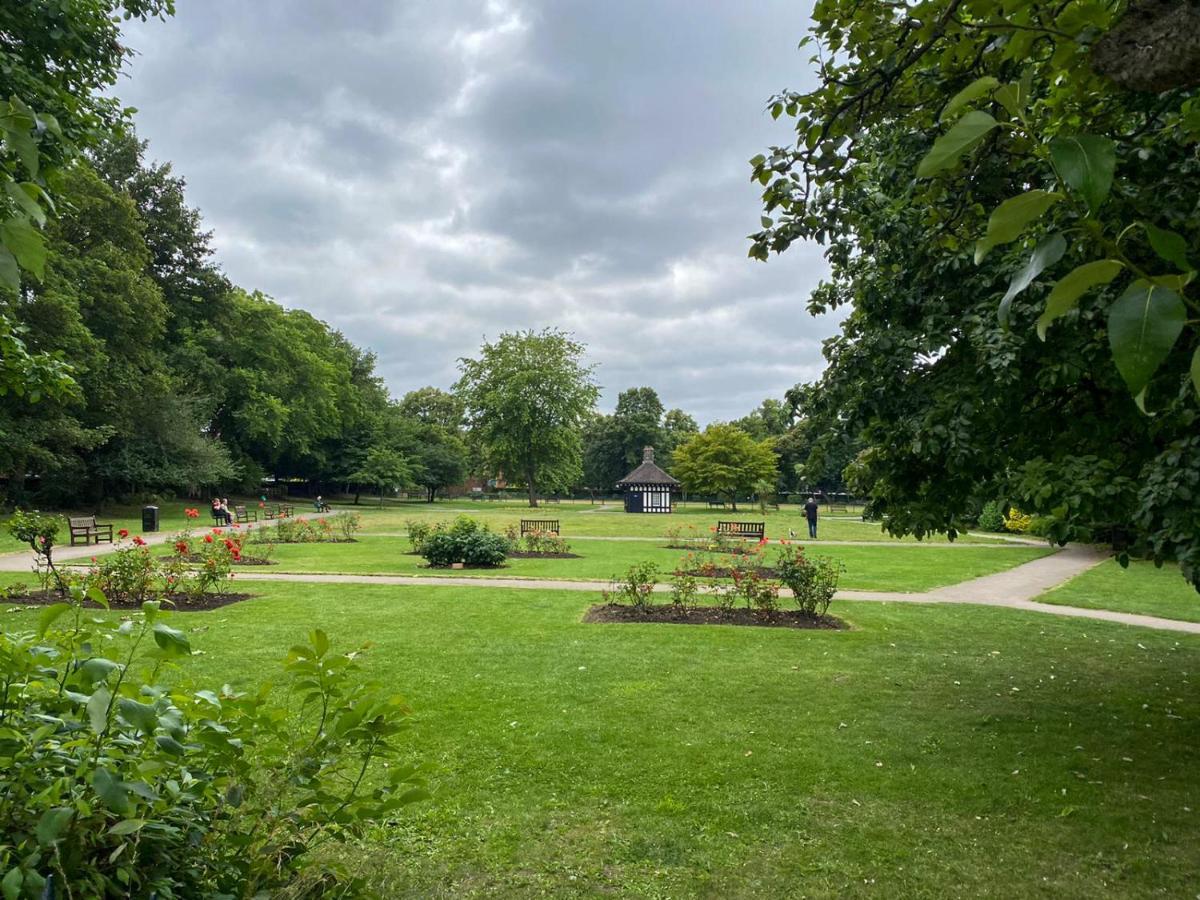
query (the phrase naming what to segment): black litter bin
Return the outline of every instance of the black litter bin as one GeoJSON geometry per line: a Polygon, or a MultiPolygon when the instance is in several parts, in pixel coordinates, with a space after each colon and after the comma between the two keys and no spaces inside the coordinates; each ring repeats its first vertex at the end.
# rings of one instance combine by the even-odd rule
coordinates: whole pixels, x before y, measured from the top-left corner
{"type": "Polygon", "coordinates": [[[159,529],[159,507],[151,505],[143,507],[142,512],[142,528],[143,532],[157,532],[159,529]]]}

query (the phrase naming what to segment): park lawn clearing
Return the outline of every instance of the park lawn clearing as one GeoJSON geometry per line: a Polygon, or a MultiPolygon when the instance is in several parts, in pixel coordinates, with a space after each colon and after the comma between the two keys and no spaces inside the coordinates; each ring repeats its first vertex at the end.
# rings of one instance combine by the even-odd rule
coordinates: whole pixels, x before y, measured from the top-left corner
{"type": "MultiPolygon", "coordinates": [[[[365,533],[402,534],[408,521],[449,521],[459,515],[465,515],[488,524],[493,530],[502,532],[508,526],[518,527],[522,519],[559,519],[562,536],[569,540],[576,535],[612,537],[661,537],[670,528],[694,527],[700,534],[705,534],[720,521],[765,522],[768,538],[788,538],[791,530],[799,537],[807,535],[807,526],[799,507],[785,504],[780,511],[769,510],[764,514],[754,507],[746,506],[736,512],[691,505],[669,514],[626,514],[620,504],[595,505],[578,501],[544,505],[534,509],[514,503],[455,501],[373,507],[337,506],[337,511],[353,511],[362,513],[365,533]]],[[[860,519],[823,516],[820,520],[819,533],[823,539],[892,542],[897,540],[883,533],[878,522],[863,523],[860,519]]],[[[999,538],[961,535],[957,542],[991,544],[1004,542],[999,538]]],[[[925,543],[944,543],[949,540],[944,536],[930,536],[925,543]]],[[[910,536],[903,541],[917,543],[910,536]]]]}
{"type": "MultiPolygon", "coordinates": [[[[597,598],[580,593],[421,586],[254,584],[257,599],[211,612],[171,616],[200,652],[186,663],[186,676],[198,685],[250,689],[274,673],[287,648],[312,627],[324,627],[340,651],[371,639],[366,666],[406,694],[418,713],[411,748],[431,765],[435,799],[409,808],[341,855],[388,897],[654,896],[809,897],[1191,896],[1200,859],[1200,700],[1187,673],[1200,670],[1200,638],[1004,609],[904,604],[835,603],[831,611],[854,626],[846,631],[585,624],[581,617],[597,598]]],[[[4,627],[33,627],[37,612],[0,615],[4,627]]]]}
{"type": "Polygon", "coordinates": [[[1036,598],[1039,602],[1141,614],[1200,623],[1200,594],[1182,578],[1178,566],[1169,563],[1158,569],[1151,562],[1139,561],[1131,562],[1128,568],[1123,568],[1114,560],[1108,560],[1036,598]]]}
{"type": "MultiPolygon", "coordinates": [[[[506,577],[596,581],[620,577],[634,563],[655,562],[664,582],[687,553],[644,541],[576,541],[570,546],[577,559],[533,558],[511,559],[502,568],[453,570],[429,568],[421,557],[413,553],[407,539],[363,535],[351,544],[277,544],[269,572],[340,574],[382,574],[469,577],[506,577]]],[[[805,547],[810,556],[828,556],[840,560],[847,566],[841,582],[842,588],[866,590],[922,591],[1005,570],[1049,554],[1049,548],[1023,547],[938,548],[909,545],[847,546],[812,544],[805,547]]],[[[766,547],[764,562],[768,562],[780,548],[776,545],[766,547]]]]}

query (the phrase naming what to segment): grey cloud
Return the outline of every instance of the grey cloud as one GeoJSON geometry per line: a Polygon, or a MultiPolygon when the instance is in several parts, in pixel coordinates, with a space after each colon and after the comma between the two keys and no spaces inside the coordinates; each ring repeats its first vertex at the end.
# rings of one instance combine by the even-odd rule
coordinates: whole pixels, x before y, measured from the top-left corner
{"type": "Polygon", "coordinates": [[[120,88],[121,99],[139,108],[138,125],[154,156],[173,160],[214,232],[219,259],[233,280],[317,315],[378,354],[380,370],[394,393],[455,380],[456,360],[502,330],[553,325],[571,330],[588,345],[609,407],[624,387],[648,383],[702,421],[735,417],[822,369],[820,342],[838,323],[808,318],[803,302],[827,270],[817,248],[798,246],[766,266],[747,260],[745,234],[755,228],[760,210],[745,160],[768,144],[787,141],[787,129],[764,114],[765,99],[780,86],[803,86],[808,76],[795,46],[805,28],[808,7],[776,0],[760,4],[620,3],[502,0],[333,4],[311,0],[181,2],[176,20],[131,28],[128,41],[141,52],[120,88]]]}

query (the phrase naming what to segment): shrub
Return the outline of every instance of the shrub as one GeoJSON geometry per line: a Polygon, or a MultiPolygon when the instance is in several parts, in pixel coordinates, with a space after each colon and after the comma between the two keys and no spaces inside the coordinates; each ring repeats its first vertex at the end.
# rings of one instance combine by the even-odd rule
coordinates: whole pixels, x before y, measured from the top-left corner
{"type": "Polygon", "coordinates": [[[341,513],[333,517],[333,523],[341,541],[346,542],[351,542],[355,540],[354,535],[362,528],[362,517],[357,513],[348,513],[341,513]]]}
{"type": "Polygon", "coordinates": [[[764,575],[762,565],[762,557],[764,542],[760,542],[734,558],[731,567],[732,590],[733,600],[740,598],[744,601],[747,609],[757,609],[773,611],[778,608],[778,593],[779,585],[764,575]]]}
{"type": "Polygon", "coordinates": [[[1032,516],[1022,513],[1017,507],[1011,507],[1003,519],[1003,530],[1017,534],[1024,534],[1029,532],[1032,524],[1032,516]]]}
{"type": "Polygon", "coordinates": [[[419,553],[422,551],[423,544],[438,526],[432,523],[415,520],[409,520],[405,523],[409,540],[413,551],[419,553]]]}
{"type": "Polygon", "coordinates": [[[788,546],[780,552],[775,565],[781,583],[792,591],[797,606],[803,614],[818,618],[825,615],[836,593],[841,574],[845,567],[839,562],[826,557],[806,558],[802,547],[788,546]]]}
{"type": "Polygon", "coordinates": [[[569,552],[571,546],[558,535],[553,532],[537,530],[526,534],[513,543],[526,552],[541,554],[564,554],[569,552]]]}
{"type": "Polygon", "coordinates": [[[187,636],[161,620],[158,602],[145,602],[140,613],[120,620],[101,620],[82,613],[83,590],[74,586],[67,601],[46,608],[34,633],[0,632],[0,722],[0,822],[0,884],[5,898],[76,896],[240,897],[289,895],[293,885],[322,883],[330,894],[361,896],[361,888],[313,858],[312,850],[332,840],[355,839],[408,803],[428,797],[418,769],[400,758],[399,739],[410,713],[402,699],[364,677],[355,654],[335,655],[325,634],[317,630],[289,653],[285,667],[290,683],[279,693],[168,689],[160,679],[166,669],[192,654],[187,636]]]}
{"type": "Polygon", "coordinates": [[[13,513],[6,524],[7,529],[12,536],[28,545],[35,554],[35,570],[44,592],[48,592],[51,584],[55,585],[61,596],[65,597],[67,589],[66,583],[56,568],[53,561],[53,549],[57,542],[61,522],[58,517],[42,514],[36,511],[28,512],[17,509],[13,513]]]}
{"type": "Polygon", "coordinates": [[[465,516],[459,516],[447,527],[443,522],[430,528],[430,532],[421,543],[419,551],[431,567],[447,567],[457,563],[478,567],[497,567],[503,564],[511,547],[507,537],[490,531],[487,526],[465,516]]]}
{"type": "Polygon", "coordinates": [[[322,516],[316,519],[284,518],[277,519],[274,528],[262,528],[254,532],[254,540],[263,543],[272,542],[287,543],[342,542],[354,541],[353,534],[361,528],[361,517],[352,513],[339,513],[332,516],[322,516]]]}
{"type": "Polygon", "coordinates": [[[626,603],[643,610],[652,605],[652,594],[658,582],[658,566],[652,562],[642,562],[630,566],[623,579],[614,578],[610,584],[610,588],[604,594],[607,602],[626,603]]]}
{"type": "Polygon", "coordinates": [[[685,570],[677,569],[673,574],[671,582],[671,602],[678,612],[685,613],[694,605],[699,592],[699,584],[696,578],[685,570]]]}
{"type": "Polygon", "coordinates": [[[999,502],[993,500],[985,503],[982,508],[978,518],[978,527],[982,530],[990,532],[1002,532],[1004,528],[1004,519],[1001,506],[999,502]]]}

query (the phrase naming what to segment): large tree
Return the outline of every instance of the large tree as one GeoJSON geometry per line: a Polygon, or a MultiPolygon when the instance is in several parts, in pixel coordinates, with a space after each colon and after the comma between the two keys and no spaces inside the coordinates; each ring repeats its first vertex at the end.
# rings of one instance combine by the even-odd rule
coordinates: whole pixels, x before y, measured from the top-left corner
{"type": "MultiPolygon", "coordinates": [[[[81,152],[120,126],[125,114],[117,99],[104,91],[114,85],[131,50],[120,41],[120,19],[170,15],[173,11],[173,0],[75,0],[69,3],[8,2],[0,5],[0,291],[21,291],[23,270],[26,279],[41,280],[46,262],[46,247],[40,230],[54,209],[60,171],[81,152]]],[[[30,353],[22,343],[22,330],[7,313],[0,313],[0,337],[7,353],[0,369],[0,394],[14,392],[36,402],[44,394],[61,397],[71,392],[70,372],[60,360],[44,351],[30,353]]]]}
{"type": "Polygon", "coordinates": [[[1046,517],[1054,540],[1084,539],[1136,528],[1132,552],[1180,561],[1185,575],[1200,586],[1200,436],[1200,308],[1192,279],[1200,235],[1200,207],[1192,201],[1200,123],[1193,35],[1200,11],[1187,1],[1076,0],[1056,5],[1013,0],[926,0],[906,5],[824,2],[814,12],[819,88],[807,93],[785,92],[772,100],[771,113],[795,117],[796,142],[753,159],[754,177],[766,187],[764,229],[753,237],[751,255],[762,259],[800,239],[825,243],[833,275],[811,298],[813,313],[850,306],[841,334],[825,348],[830,365],[818,392],[830,429],[842,429],[863,447],[850,471],[893,533],[956,532],[984,493],[1046,517]]]}
{"type": "Polygon", "coordinates": [[[675,450],[673,473],[689,493],[703,493],[729,498],[735,511],[738,496],[753,493],[763,481],[774,485],[777,477],[777,458],[771,438],[757,441],[741,429],[729,424],[714,424],[689,439],[675,450]]]}
{"type": "Polygon", "coordinates": [[[536,508],[538,486],[568,487],[578,480],[581,469],[581,425],[599,397],[592,366],[583,363],[584,346],[563,332],[548,328],[540,332],[527,331],[502,334],[494,343],[484,342],[477,359],[460,358],[461,377],[455,388],[465,405],[468,423],[477,434],[491,465],[510,478],[525,480],[530,506],[536,508]]]}

